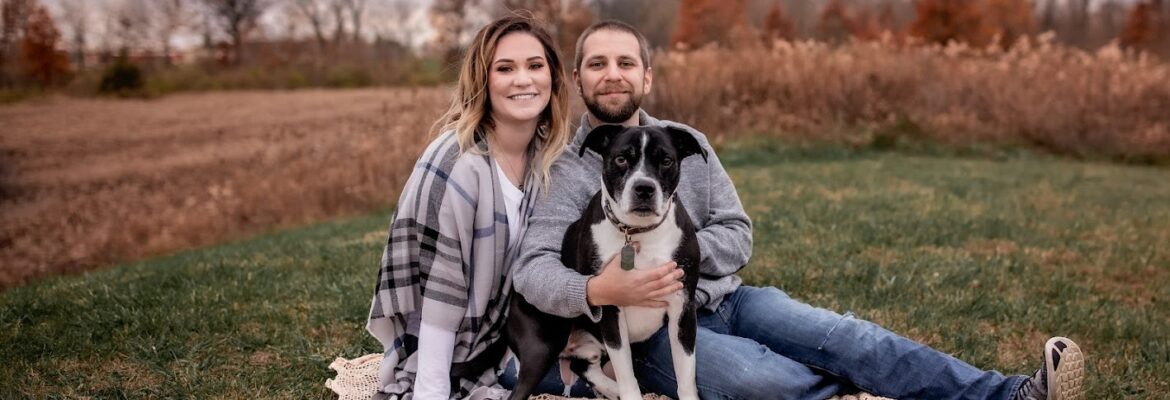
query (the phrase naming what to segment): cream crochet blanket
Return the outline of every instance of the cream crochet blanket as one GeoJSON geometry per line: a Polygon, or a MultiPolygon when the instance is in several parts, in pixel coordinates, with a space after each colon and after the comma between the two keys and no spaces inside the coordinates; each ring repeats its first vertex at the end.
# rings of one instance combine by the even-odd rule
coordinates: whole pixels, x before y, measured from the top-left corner
{"type": "MultiPolygon", "coordinates": [[[[374,353],[350,360],[338,358],[328,367],[337,371],[336,378],[326,380],[325,385],[338,395],[338,400],[369,400],[377,389],[378,380],[377,375],[382,358],[382,354],[374,353]]],[[[839,396],[829,400],[891,400],[863,393],[856,395],[839,396]]],[[[531,398],[537,400],[566,400],[562,397],[549,395],[540,395],[531,398]]],[[[645,400],[669,400],[669,398],[651,394],[645,395],[645,400]]]]}

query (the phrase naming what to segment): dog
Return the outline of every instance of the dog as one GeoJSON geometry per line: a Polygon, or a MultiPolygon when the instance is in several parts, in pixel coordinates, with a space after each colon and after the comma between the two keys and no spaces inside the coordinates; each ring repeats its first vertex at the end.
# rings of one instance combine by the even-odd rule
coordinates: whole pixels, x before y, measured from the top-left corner
{"type": "MultiPolygon", "coordinates": [[[[588,134],[578,154],[582,158],[589,149],[602,156],[602,188],[594,196],[580,218],[568,228],[562,244],[562,261],[565,266],[585,275],[597,275],[606,261],[614,257],[632,258],[633,269],[651,269],[672,260],[684,271],[683,289],[661,299],[670,305],[666,308],[604,306],[599,324],[584,316],[567,319],[543,313],[517,293],[512,296],[505,328],[510,347],[519,364],[519,377],[510,399],[527,399],[558,357],[568,358],[570,369],[591,384],[596,392],[610,399],[635,400],[642,398],[633,370],[630,344],[646,340],[667,323],[674,368],[680,399],[698,399],[695,375],[696,306],[694,296],[699,276],[700,249],[694,225],[675,192],[678,186],[682,161],[690,155],[699,155],[707,162],[707,152],[691,133],[677,127],[600,125],[588,134]],[[611,361],[616,381],[608,377],[601,369],[607,358],[611,361]]],[[[628,260],[622,268],[631,267],[628,260]]]]}

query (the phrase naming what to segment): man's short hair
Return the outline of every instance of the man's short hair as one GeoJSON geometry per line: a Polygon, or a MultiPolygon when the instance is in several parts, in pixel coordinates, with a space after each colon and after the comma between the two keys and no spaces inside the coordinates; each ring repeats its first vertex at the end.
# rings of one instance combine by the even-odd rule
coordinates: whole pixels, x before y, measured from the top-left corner
{"type": "Polygon", "coordinates": [[[610,30],[628,33],[632,35],[636,38],[640,48],[640,55],[644,69],[650,68],[650,49],[646,37],[634,27],[622,21],[612,19],[596,22],[584,30],[579,37],[576,43],[574,68],[579,70],[583,60],[583,44],[586,39],[595,32],[603,30],[610,30]]]}

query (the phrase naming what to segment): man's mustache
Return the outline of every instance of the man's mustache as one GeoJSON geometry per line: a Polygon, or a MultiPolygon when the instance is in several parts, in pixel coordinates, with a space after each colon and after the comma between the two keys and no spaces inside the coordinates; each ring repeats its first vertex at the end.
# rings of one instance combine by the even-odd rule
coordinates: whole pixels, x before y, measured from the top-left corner
{"type": "Polygon", "coordinates": [[[608,85],[597,88],[599,89],[595,92],[598,94],[609,94],[616,93],[629,92],[630,88],[620,84],[618,85],[608,85]]]}

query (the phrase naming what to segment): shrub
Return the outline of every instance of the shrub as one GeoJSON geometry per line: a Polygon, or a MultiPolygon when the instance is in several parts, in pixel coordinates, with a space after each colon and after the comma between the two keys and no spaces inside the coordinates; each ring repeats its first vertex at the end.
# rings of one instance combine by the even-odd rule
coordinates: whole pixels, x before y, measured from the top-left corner
{"type": "Polygon", "coordinates": [[[143,73],[139,67],[129,62],[124,51],[118,58],[115,63],[106,69],[103,74],[99,86],[99,92],[105,94],[128,95],[140,93],[144,85],[143,73]]]}
{"type": "Polygon", "coordinates": [[[325,81],[325,86],[339,88],[353,88],[369,86],[373,83],[373,79],[370,73],[367,69],[360,66],[340,66],[330,70],[325,81]]]}

